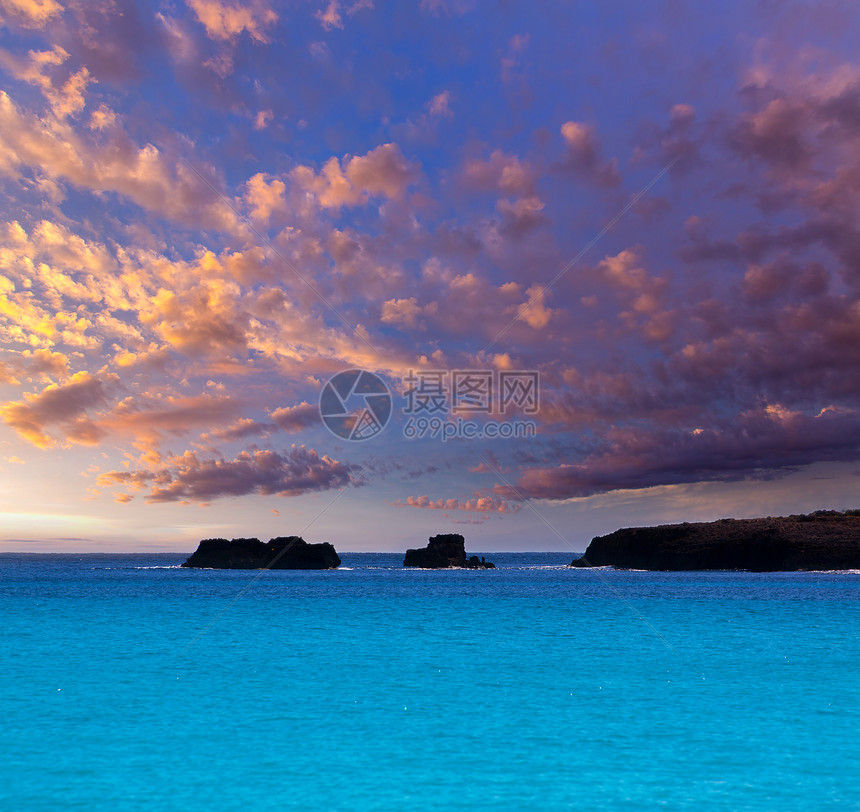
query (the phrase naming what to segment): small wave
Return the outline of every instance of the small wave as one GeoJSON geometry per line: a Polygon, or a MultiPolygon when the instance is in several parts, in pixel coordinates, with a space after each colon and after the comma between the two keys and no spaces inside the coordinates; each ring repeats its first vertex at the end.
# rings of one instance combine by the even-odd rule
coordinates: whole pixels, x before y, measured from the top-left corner
{"type": "MultiPolygon", "coordinates": [[[[404,569],[403,567],[398,565],[386,566],[373,566],[370,565],[358,567],[358,569],[365,570],[379,570],[383,571],[388,570],[394,570],[399,571],[404,569]]],[[[342,567],[338,569],[343,569],[342,567]]]]}
{"type": "Polygon", "coordinates": [[[552,565],[525,565],[514,567],[500,567],[503,569],[530,570],[561,570],[570,568],[570,564],[554,564],[552,565]]]}
{"type": "Polygon", "coordinates": [[[831,574],[835,575],[850,574],[860,574],[860,569],[833,569],[829,570],[813,570],[791,571],[787,571],[791,574],[831,574]]]}
{"type": "MultiPolygon", "coordinates": [[[[617,568],[611,565],[594,566],[584,567],[575,567],[568,565],[567,566],[568,569],[581,571],[586,572],[598,570],[613,570],[617,568]]],[[[649,572],[649,570],[634,570],[640,572],[649,572]]],[[[627,571],[635,571],[633,570],[624,570],[627,571]]]]}
{"type": "Polygon", "coordinates": [[[171,569],[178,569],[183,568],[178,564],[174,565],[166,565],[144,566],[135,566],[131,568],[139,570],[148,570],[171,569]]]}

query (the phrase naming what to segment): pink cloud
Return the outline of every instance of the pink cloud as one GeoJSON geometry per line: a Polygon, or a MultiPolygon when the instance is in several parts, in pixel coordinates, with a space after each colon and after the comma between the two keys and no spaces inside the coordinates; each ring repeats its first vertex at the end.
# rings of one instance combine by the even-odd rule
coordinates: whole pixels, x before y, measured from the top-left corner
{"type": "Polygon", "coordinates": [[[232,459],[200,457],[197,452],[187,451],[181,455],[168,455],[162,464],[156,464],[151,470],[111,471],[98,476],[98,484],[103,487],[130,486],[138,490],[150,488],[145,501],[152,503],[183,501],[207,502],[217,499],[251,494],[293,496],[359,484],[352,474],[358,470],[357,466],[340,462],[307,447],[293,445],[288,451],[281,453],[269,450],[252,449],[242,452],[232,459]]]}
{"type": "Polygon", "coordinates": [[[278,428],[288,433],[297,433],[307,428],[319,425],[320,421],[319,407],[306,402],[302,402],[294,406],[278,408],[271,413],[271,419],[278,428]]]}
{"type": "Polygon", "coordinates": [[[462,180],[467,187],[479,190],[496,190],[507,195],[520,195],[528,197],[534,195],[534,187],[536,176],[534,168],[514,155],[507,154],[500,150],[495,150],[487,160],[472,159],[465,162],[462,172],[462,180]]]}
{"type": "Polygon", "coordinates": [[[501,483],[494,488],[497,495],[507,499],[536,498],[557,500],[583,497],[607,491],[645,488],[661,485],[705,481],[775,478],[812,462],[824,460],[854,460],[860,448],[860,441],[846,442],[846,437],[860,437],[860,412],[826,409],[813,416],[775,403],[745,412],[733,422],[707,428],[618,427],[610,429],[597,447],[580,462],[567,462],[547,467],[537,466],[524,471],[513,487],[501,483]]]}
{"type": "Polygon", "coordinates": [[[410,297],[406,299],[393,299],[382,303],[381,318],[382,323],[401,325],[415,330],[419,325],[419,319],[423,311],[422,307],[418,305],[416,297],[410,297]]]}
{"type": "Polygon", "coordinates": [[[208,441],[213,438],[229,442],[254,436],[264,435],[275,429],[274,424],[258,421],[251,418],[241,418],[231,425],[224,428],[216,429],[209,433],[202,435],[202,439],[208,441]]]}
{"type": "Polygon", "coordinates": [[[336,0],[329,0],[328,5],[314,14],[320,22],[324,29],[329,30],[336,28],[343,28],[343,20],[341,14],[341,3],[336,0]]]}
{"type": "MultiPolygon", "coordinates": [[[[134,145],[123,130],[111,131],[104,141],[95,141],[80,134],[66,121],[40,119],[19,109],[7,93],[0,91],[0,173],[16,176],[22,167],[38,168],[51,178],[65,180],[83,188],[98,192],[113,192],[127,197],[144,208],[181,222],[193,221],[228,230],[237,230],[237,216],[213,188],[221,184],[215,179],[207,183],[176,156],[170,158],[152,144],[134,145]]],[[[212,176],[212,171],[200,166],[202,176],[212,176]]]]}
{"type": "Polygon", "coordinates": [[[87,372],[78,372],[62,384],[52,384],[39,393],[25,395],[24,401],[11,401],[0,406],[0,419],[17,431],[19,435],[40,448],[49,448],[56,442],[47,432],[48,427],[59,426],[67,439],[84,444],[94,444],[104,435],[104,431],[97,427],[87,416],[89,411],[105,405],[107,398],[107,389],[120,379],[115,375],[94,376],[87,372]]]}
{"type": "Polygon", "coordinates": [[[298,166],[290,175],[298,186],[315,195],[321,205],[326,208],[337,208],[364,204],[369,198],[381,196],[394,200],[402,200],[408,187],[418,179],[418,168],[406,160],[396,144],[388,143],[379,146],[362,156],[345,156],[342,162],[333,157],[323,167],[319,175],[308,166],[298,166]]]}
{"type": "Polygon", "coordinates": [[[616,158],[604,161],[594,128],[581,122],[567,121],[561,127],[561,134],[567,150],[561,167],[575,173],[584,180],[599,187],[615,187],[621,182],[616,158]]]}
{"type": "Polygon", "coordinates": [[[229,422],[236,417],[241,405],[236,399],[228,396],[199,395],[188,397],[177,396],[155,397],[143,395],[136,397],[128,397],[121,401],[110,411],[100,416],[97,423],[106,431],[157,441],[167,434],[180,436],[196,429],[229,422]]]}
{"type": "Polygon", "coordinates": [[[450,106],[451,96],[451,92],[446,90],[437,94],[428,102],[427,107],[428,113],[432,116],[445,118],[453,116],[453,112],[450,106]]]}

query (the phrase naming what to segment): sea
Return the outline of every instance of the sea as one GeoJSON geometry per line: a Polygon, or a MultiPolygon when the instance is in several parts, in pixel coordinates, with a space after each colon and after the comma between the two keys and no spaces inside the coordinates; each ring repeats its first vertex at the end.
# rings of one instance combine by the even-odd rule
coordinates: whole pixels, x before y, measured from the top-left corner
{"type": "Polygon", "coordinates": [[[483,553],[497,570],[405,570],[400,554],[342,553],[343,567],[333,571],[234,571],[181,569],[186,554],[26,554],[0,553],[0,809],[5,810],[536,810],[860,810],[860,573],[651,572],[568,568],[573,553],[483,553]]]}

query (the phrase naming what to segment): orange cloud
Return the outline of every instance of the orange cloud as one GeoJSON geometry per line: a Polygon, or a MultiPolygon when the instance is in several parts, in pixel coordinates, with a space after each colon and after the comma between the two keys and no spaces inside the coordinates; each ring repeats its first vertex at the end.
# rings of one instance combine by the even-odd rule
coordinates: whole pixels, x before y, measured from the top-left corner
{"type": "Polygon", "coordinates": [[[218,40],[232,40],[245,31],[256,41],[263,43],[269,40],[264,30],[277,21],[279,15],[263,0],[252,0],[242,3],[220,0],[185,0],[193,11],[211,39],[218,40]]]}
{"type": "Polygon", "coordinates": [[[311,167],[299,166],[290,175],[299,187],[314,195],[324,208],[337,208],[364,204],[369,197],[380,196],[396,200],[402,200],[409,185],[415,182],[418,176],[417,167],[407,161],[396,144],[388,143],[379,146],[362,156],[344,157],[343,162],[334,157],[329,159],[318,175],[311,167]]]}
{"type": "Polygon", "coordinates": [[[42,28],[50,20],[64,11],[63,6],[55,0],[0,0],[0,10],[10,15],[11,18],[24,27],[35,28],[42,28]]]}
{"type": "Polygon", "coordinates": [[[268,222],[273,212],[283,207],[286,187],[283,181],[276,179],[267,180],[266,173],[257,173],[249,179],[246,185],[246,201],[250,209],[251,217],[264,223],[268,222]]]}
{"type": "Polygon", "coordinates": [[[96,422],[104,432],[131,436],[137,440],[139,446],[148,448],[158,444],[166,434],[180,436],[196,429],[224,424],[236,418],[240,405],[237,401],[227,396],[198,395],[190,397],[169,396],[165,397],[128,397],[118,403],[111,412],[101,415],[96,422]]]}
{"type": "MultiPolygon", "coordinates": [[[[37,168],[53,179],[64,179],[80,187],[99,192],[112,192],[123,195],[144,208],[180,222],[197,222],[228,231],[241,231],[237,216],[212,187],[219,185],[217,181],[206,183],[182,161],[170,159],[154,145],[135,146],[122,128],[114,127],[106,141],[96,142],[82,136],[66,121],[54,118],[44,120],[20,110],[6,92],[0,90],[0,173],[15,176],[22,166],[37,168]]],[[[204,169],[201,174],[212,174],[204,169]]]]}
{"type": "Polygon", "coordinates": [[[55,46],[51,51],[29,51],[26,58],[16,57],[7,51],[0,51],[0,63],[14,78],[38,86],[49,103],[56,118],[64,119],[82,112],[86,102],[85,96],[87,87],[93,80],[87,68],[83,67],[73,73],[64,70],[60,67],[69,59],[69,53],[60,46],[55,46]]]}
{"type": "Polygon", "coordinates": [[[422,312],[422,308],[418,305],[416,297],[411,297],[407,299],[394,299],[383,302],[381,313],[381,322],[389,324],[398,324],[410,328],[414,328],[418,326],[418,319],[422,312]]]}
{"type": "Polygon", "coordinates": [[[239,289],[235,283],[218,280],[201,281],[193,290],[176,292],[162,287],[151,300],[145,311],[139,314],[141,323],[151,328],[164,340],[181,352],[191,355],[211,354],[214,349],[234,350],[246,347],[246,316],[238,305],[239,289]]]}
{"type": "Polygon", "coordinates": [[[9,365],[4,362],[0,361],[0,383],[9,384],[18,384],[19,382],[15,376],[16,374],[10,365],[9,365]]]}
{"type": "Polygon", "coordinates": [[[0,419],[17,431],[19,435],[40,448],[48,448],[56,443],[46,432],[48,426],[59,425],[68,440],[83,444],[93,445],[104,435],[104,431],[91,422],[86,413],[104,404],[107,399],[106,388],[119,381],[117,375],[107,375],[96,377],[85,371],[74,375],[62,385],[51,384],[39,394],[26,394],[24,400],[8,402],[0,406],[0,419]]]}

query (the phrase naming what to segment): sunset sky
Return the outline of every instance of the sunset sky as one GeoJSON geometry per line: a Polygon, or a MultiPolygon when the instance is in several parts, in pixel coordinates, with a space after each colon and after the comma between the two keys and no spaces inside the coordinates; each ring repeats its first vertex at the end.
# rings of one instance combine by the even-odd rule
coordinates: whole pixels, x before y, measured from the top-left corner
{"type": "Polygon", "coordinates": [[[469,550],[583,550],[592,536],[624,526],[860,507],[860,18],[852,2],[479,2],[475,0],[276,2],[268,0],[0,0],[0,471],[0,551],[189,550],[203,537],[302,535],[344,550],[403,550],[438,532],[463,532],[469,550]],[[405,440],[404,382],[409,370],[538,370],[541,400],[535,439],[517,440],[405,440]],[[322,426],[317,406],[323,385],[335,372],[355,368],[376,372],[394,392],[394,416],[382,434],[364,442],[341,441],[322,426]]]}

